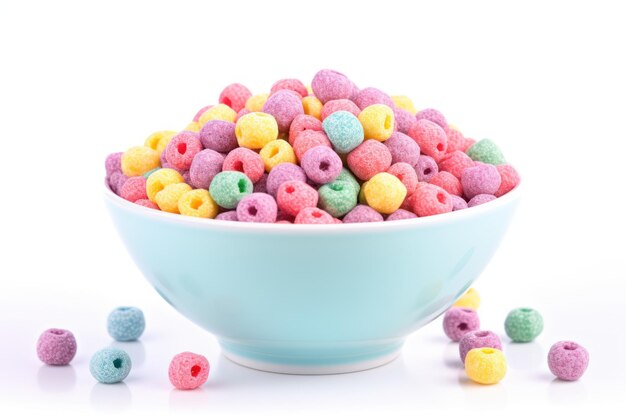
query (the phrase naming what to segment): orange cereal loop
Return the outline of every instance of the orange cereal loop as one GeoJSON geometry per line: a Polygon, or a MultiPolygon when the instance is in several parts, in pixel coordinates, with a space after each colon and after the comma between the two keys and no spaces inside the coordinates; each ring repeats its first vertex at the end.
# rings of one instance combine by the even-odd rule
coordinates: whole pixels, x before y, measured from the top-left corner
{"type": "Polygon", "coordinates": [[[146,185],[146,193],[150,201],[156,203],[156,195],[166,187],[171,184],[175,184],[184,182],[183,178],[179,172],[170,168],[163,168],[154,172],[147,178],[146,185]]]}
{"type": "Polygon", "coordinates": [[[502,351],[493,348],[485,347],[483,348],[476,348],[469,351],[465,358],[465,368],[467,376],[473,381],[482,384],[487,385],[496,384],[506,376],[507,366],[506,359],[502,351]]]}
{"type": "Polygon", "coordinates": [[[160,154],[152,148],[145,146],[136,146],[127,150],[121,157],[121,167],[123,174],[129,177],[138,176],[143,174],[160,166],[160,154]]]}
{"type": "Polygon", "coordinates": [[[293,149],[289,143],[281,138],[268,143],[260,150],[259,154],[264,163],[265,170],[269,173],[276,165],[287,162],[294,164],[297,163],[296,156],[293,149]]]}
{"type": "Polygon", "coordinates": [[[456,307],[470,308],[476,310],[480,307],[480,296],[478,292],[474,289],[470,288],[467,292],[458,299],[456,301],[453,306],[456,307]]]}
{"type": "Polygon", "coordinates": [[[362,125],[366,139],[374,139],[381,142],[386,140],[393,134],[395,119],[393,111],[391,108],[383,104],[374,104],[363,109],[359,115],[358,118],[362,125]]]}
{"type": "Polygon", "coordinates": [[[407,193],[406,186],[395,176],[384,172],[374,175],[362,188],[365,199],[368,205],[380,213],[385,214],[390,214],[399,209],[407,193]]]}
{"type": "Polygon", "coordinates": [[[245,107],[248,111],[253,112],[261,112],[265,103],[269,97],[269,94],[265,93],[263,94],[259,94],[251,96],[246,102],[245,107]]]}
{"type": "Polygon", "coordinates": [[[204,218],[214,218],[218,213],[219,208],[210,195],[207,189],[196,189],[185,192],[178,201],[178,207],[180,214],[188,216],[204,218]]]}
{"type": "Polygon", "coordinates": [[[412,101],[409,97],[402,95],[394,95],[396,96],[391,96],[391,98],[396,107],[400,108],[414,115],[418,112],[417,111],[412,101]]]}
{"type": "Polygon", "coordinates": [[[272,115],[261,112],[252,112],[241,117],[236,123],[235,132],[239,146],[255,150],[260,149],[268,143],[278,138],[278,124],[272,115]]]}
{"type": "Polygon", "coordinates": [[[160,210],[171,213],[180,214],[178,202],[184,194],[192,189],[188,184],[180,182],[182,183],[171,184],[167,185],[164,189],[158,192],[155,197],[155,201],[160,210]]]}
{"type": "Polygon", "coordinates": [[[366,181],[361,184],[361,185],[358,196],[358,200],[359,204],[363,204],[367,205],[367,201],[365,191],[365,189],[368,183],[368,181],[366,181]]]}
{"type": "Polygon", "coordinates": [[[319,120],[321,120],[322,115],[322,111],[323,105],[319,99],[314,96],[310,95],[302,98],[302,104],[304,109],[304,113],[308,115],[312,116],[319,120]]]}
{"type": "Polygon", "coordinates": [[[200,117],[198,121],[199,125],[202,126],[211,120],[220,120],[232,122],[235,122],[237,118],[237,113],[230,107],[224,104],[218,104],[206,110],[200,117]]]}
{"type": "Polygon", "coordinates": [[[199,133],[202,127],[199,122],[195,121],[191,121],[183,130],[184,131],[191,131],[189,132],[199,133]]]}
{"type": "Polygon", "coordinates": [[[144,145],[156,151],[161,154],[166,147],[169,142],[177,133],[176,131],[169,131],[159,131],[152,134],[145,141],[144,145]]]}

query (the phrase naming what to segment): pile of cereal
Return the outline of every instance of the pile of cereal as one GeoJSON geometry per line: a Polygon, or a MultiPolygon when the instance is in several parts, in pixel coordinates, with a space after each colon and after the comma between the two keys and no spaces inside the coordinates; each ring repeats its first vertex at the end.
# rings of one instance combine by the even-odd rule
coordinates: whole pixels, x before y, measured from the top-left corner
{"type": "Polygon", "coordinates": [[[182,132],[160,131],[149,136],[143,145],[109,155],[106,160],[106,181],[112,191],[127,200],[149,208],[201,218],[247,222],[317,224],[389,221],[429,216],[463,209],[491,201],[509,192],[518,185],[520,179],[515,169],[507,164],[499,148],[489,139],[474,141],[449,124],[439,111],[432,109],[417,111],[410,99],[404,96],[391,96],[373,87],[359,89],[346,75],[325,68],[314,75],[310,89],[297,79],[281,79],[272,86],[269,94],[254,95],[242,84],[231,84],[222,91],[217,104],[203,107],[182,132]]]}

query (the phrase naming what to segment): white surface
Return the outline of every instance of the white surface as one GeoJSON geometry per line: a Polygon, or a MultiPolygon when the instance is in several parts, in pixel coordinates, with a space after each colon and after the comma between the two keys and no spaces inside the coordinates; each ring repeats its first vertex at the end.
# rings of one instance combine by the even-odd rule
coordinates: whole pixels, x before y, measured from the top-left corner
{"type": "Polygon", "coordinates": [[[280,10],[269,2],[181,2],[140,4],[135,2],[0,2],[0,99],[2,163],[0,322],[2,365],[0,373],[0,414],[80,415],[117,410],[134,414],[295,414],[415,414],[424,409],[508,412],[527,410],[618,413],[623,407],[625,335],[624,206],[625,78],[623,13],[608,3],[524,2],[512,7],[502,2],[407,5],[391,1],[360,3],[358,15],[341,2],[285,3],[280,10]],[[526,304],[542,311],[547,328],[535,344],[504,346],[511,370],[499,386],[481,387],[467,382],[456,358],[456,346],[443,338],[438,320],[410,337],[399,359],[386,366],[362,373],[316,377],[300,377],[263,373],[238,366],[221,357],[215,339],[171,310],[141,277],[122,247],[101,202],[102,162],[107,153],[138,144],[153,130],[182,128],[198,108],[215,101],[223,85],[239,80],[257,92],[267,91],[274,80],[287,76],[308,80],[323,66],[346,72],[360,87],[371,86],[412,96],[418,107],[437,107],[468,136],[494,138],[524,176],[525,197],[503,245],[476,285],[484,300],[480,312],[484,327],[501,332],[507,310],[526,304]],[[136,364],[126,383],[114,386],[97,385],[86,370],[91,352],[110,343],[103,324],[109,310],[124,303],[143,308],[149,323],[141,342],[126,346],[136,364]],[[589,349],[592,361],[585,377],[577,383],[559,383],[549,373],[544,359],[552,342],[573,338],[589,349]],[[169,358],[183,349],[204,353],[213,365],[207,386],[196,392],[176,392],[168,384],[166,373],[169,358]],[[68,327],[78,336],[79,352],[71,367],[49,368],[39,364],[33,350],[38,333],[51,326],[68,327]]]}

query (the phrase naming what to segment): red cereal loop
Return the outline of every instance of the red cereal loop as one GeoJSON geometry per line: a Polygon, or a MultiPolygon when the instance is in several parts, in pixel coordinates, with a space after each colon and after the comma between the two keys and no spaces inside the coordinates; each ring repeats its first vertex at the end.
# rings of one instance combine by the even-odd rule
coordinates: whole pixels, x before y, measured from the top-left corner
{"type": "Polygon", "coordinates": [[[295,138],[302,132],[306,130],[318,131],[322,131],[322,122],[313,116],[302,114],[295,117],[290,126],[289,133],[289,141],[290,145],[294,145],[295,138]]]}
{"type": "Polygon", "coordinates": [[[317,146],[325,146],[331,148],[331,143],[327,136],[324,132],[311,130],[307,130],[300,132],[294,141],[293,146],[294,152],[298,160],[301,160],[304,154],[309,150],[317,146]]]}
{"type": "Polygon", "coordinates": [[[407,191],[407,195],[412,194],[415,190],[417,186],[418,182],[417,174],[414,168],[409,164],[405,162],[399,162],[390,166],[386,173],[388,173],[395,176],[402,182],[405,187],[407,191]]]}
{"type": "Polygon", "coordinates": [[[336,222],[334,218],[328,213],[323,210],[319,209],[315,207],[308,207],[301,210],[296,217],[294,223],[297,224],[335,224],[336,222]]]}
{"type": "Polygon", "coordinates": [[[520,182],[521,178],[513,166],[507,164],[495,166],[500,174],[501,178],[501,182],[500,186],[496,192],[494,193],[495,197],[500,197],[505,194],[506,194],[516,187],[520,182]]]}
{"type": "Polygon", "coordinates": [[[240,147],[232,150],[224,159],[222,170],[225,171],[236,171],[244,173],[254,184],[261,179],[265,171],[264,163],[260,155],[249,149],[240,147]]]}
{"type": "Polygon", "coordinates": [[[138,200],[147,199],[148,197],[146,191],[146,179],[142,176],[134,176],[136,177],[131,177],[126,180],[119,191],[119,195],[123,198],[129,201],[134,202],[138,200]]]}
{"type": "Polygon", "coordinates": [[[424,183],[419,183],[417,188],[412,197],[412,211],[420,217],[428,216],[450,212],[452,211],[452,201],[449,194],[443,189],[435,185],[424,183]]]}
{"type": "Polygon", "coordinates": [[[204,356],[188,352],[184,352],[174,356],[170,363],[168,371],[168,376],[171,383],[178,389],[185,390],[189,390],[197,388],[205,383],[208,378],[210,368],[208,360],[204,356]]]}
{"type": "Polygon", "coordinates": [[[203,149],[203,147],[198,134],[190,131],[183,131],[172,138],[165,149],[164,153],[167,161],[172,167],[178,170],[185,171],[189,170],[194,157],[198,153],[203,149]]]}
{"type": "Polygon", "coordinates": [[[298,94],[301,98],[307,96],[308,92],[306,87],[300,80],[294,79],[281,79],[272,85],[270,93],[270,96],[280,90],[289,90],[294,92],[298,94]]]}
{"type": "Polygon", "coordinates": [[[301,181],[294,180],[284,182],[280,185],[276,194],[276,198],[279,210],[286,214],[293,216],[297,216],[303,209],[308,207],[313,208],[317,206],[319,196],[317,191],[309,185],[301,181]]]}
{"type": "Polygon", "coordinates": [[[445,171],[439,171],[430,179],[429,183],[441,187],[451,195],[462,196],[463,194],[463,189],[460,180],[450,173],[445,171]]]}
{"type": "Polygon", "coordinates": [[[445,131],[437,124],[426,119],[421,119],[412,125],[409,134],[418,144],[422,153],[431,157],[437,162],[441,160],[445,156],[447,148],[447,137],[445,131]]]}
{"type": "Polygon", "coordinates": [[[440,171],[446,171],[452,174],[458,179],[460,179],[462,172],[466,169],[475,165],[475,162],[466,154],[462,151],[458,150],[448,154],[439,162],[438,166],[440,171]]]}
{"type": "Polygon", "coordinates": [[[235,112],[239,112],[243,108],[245,107],[246,102],[252,95],[249,89],[243,85],[238,83],[233,83],[224,88],[220,94],[219,99],[219,104],[224,104],[232,108],[235,112]]]}
{"type": "Polygon", "coordinates": [[[347,155],[347,163],[351,171],[360,179],[365,181],[368,180],[378,173],[386,171],[391,166],[392,156],[388,148],[382,143],[376,140],[371,139],[365,141],[347,155]]]}

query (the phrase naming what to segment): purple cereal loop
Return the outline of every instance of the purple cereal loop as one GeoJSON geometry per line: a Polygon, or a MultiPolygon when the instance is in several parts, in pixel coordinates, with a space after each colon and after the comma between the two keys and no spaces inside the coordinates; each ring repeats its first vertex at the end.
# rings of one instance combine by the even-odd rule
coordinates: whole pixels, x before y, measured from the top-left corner
{"type": "Polygon", "coordinates": [[[357,106],[362,110],[371,105],[376,104],[383,104],[393,109],[396,107],[389,95],[388,95],[380,90],[372,87],[368,87],[359,91],[354,101],[357,106]]]}
{"type": "Polygon", "coordinates": [[[372,208],[366,205],[359,204],[355,207],[349,212],[345,215],[343,219],[343,223],[351,223],[374,222],[380,222],[384,221],[382,215],[372,208]]]}
{"type": "Polygon", "coordinates": [[[277,204],[273,197],[267,194],[261,193],[253,193],[243,198],[238,204],[236,209],[238,222],[274,223],[277,218],[277,204]]]}
{"type": "Polygon", "coordinates": [[[208,189],[213,178],[216,175],[221,171],[224,158],[221,154],[211,149],[205,149],[196,154],[194,157],[189,170],[189,183],[192,187],[197,188],[208,189]]]}
{"type": "Polygon", "coordinates": [[[499,189],[501,182],[501,176],[497,169],[494,165],[481,163],[465,169],[461,172],[461,182],[465,197],[470,199],[479,194],[495,194],[499,189]]]}
{"type": "Polygon", "coordinates": [[[121,158],[124,152],[113,153],[108,155],[105,161],[106,177],[110,177],[115,172],[121,172],[121,158]]]}
{"type": "Polygon", "coordinates": [[[306,182],[307,178],[303,169],[299,166],[295,164],[287,162],[284,162],[274,167],[270,172],[267,179],[267,193],[275,197],[279,187],[283,183],[287,181],[296,180],[306,182]]]}
{"type": "Polygon", "coordinates": [[[308,178],[318,184],[325,184],[334,181],[339,175],[343,166],[341,159],[333,150],[325,146],[317,146],[310,149],[303,155],[301,162],[301,166],[308,178]]]}
{"type": "Polygon", "coordinates": [[[218,120],[209,120],[202,128],[199,133],[199,137],[204,148],[213,150],[222,153],[227,153],[239,146],[237,140],[235,133],[236,124],[228,121],[218,120]]]}
{"type": "Polygon", "coordinates": [[[353,93],[355,86],[344,74],[330,69],[322,69],[316,73],[312,80],[311,87],[316,97],[324,104],[330,100],[345,99],[350,99],[353,93]]]}
{"type": "Polygon", "coordinates": [[[420,154],[420,150],[419,146],[412,138],[405,134],[400,132],[395,132],[383,143],[389,150],[392,156],[392,165],[398,162],[405,162],[413,166],[417,165],[420,154]]]}
{"type": "Polygon", "coordinates": [[[229,221],[238,221],[237,214],[238,213],[234,210],[229,210],[231,211],[226,211],[219,214],[215,217],[216,220],[229,221]]]}
{"type": "Polygon", "coordinates": [[[410,211],[403,209],[398,209],[387,217],[385,221],[392,221],[410,219],[417,218],[417,215],[410,211]]]}
{"type": "Polygon", "coordinates": [[[414,167],[416,171],[418,178],[419,182],[428,182],[432,177],[438,173],[438,165],[432,157],[425,155],[421,155],[418,159],[417,163],[414,167]]]}
{"type": "Polygon", "coordinates": [[[497,198],[493,195],[489,194],[480,194],[473,197],[471,198],[467,204],[468,207],[472,207],[483,204],[494,200],[497,198]]]}

